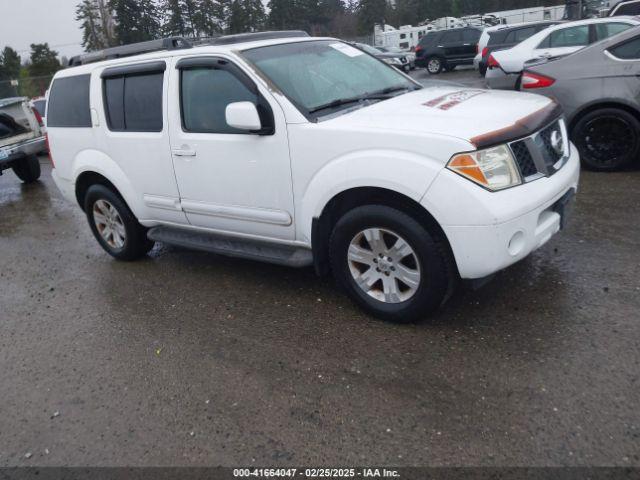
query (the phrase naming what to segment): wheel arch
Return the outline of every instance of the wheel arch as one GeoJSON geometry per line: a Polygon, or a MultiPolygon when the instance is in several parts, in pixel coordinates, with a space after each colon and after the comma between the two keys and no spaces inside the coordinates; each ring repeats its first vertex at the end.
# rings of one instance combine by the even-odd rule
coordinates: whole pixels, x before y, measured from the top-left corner
{"type": "Polygon", "coordinates": [[[434,217],[418,202],[406,195],[390,189],[378,187],[354,187],[336,194],[324,207],[320,215],[312,219],[311,240],[315,269],[317,274],[323,276],[328,274],[330,269],[329,264],[328,246],[331,233],[335,224],[342,215],[354,208],[366,205],[382,205],[392,207],[410,215],[417,220],[445,247],[457,275],[457,270],[449,241],[444,231],[434,217]]]}
{"type": "Polygon", "coordinates": [[[94,171],[88,170],[83,172],[77,177],[75,185],[75,191],[76,199],[80,207],[84,210],[84,206],[86,194],[90,187],[97,184],[102,185],[110,189],[124,201],[124,199],[114,184],[107,178],[103,175],[94,171]]]}
{"type": "Polygon", "coordinates": [[[573,130],[580,119],[591,112],[608,108],[616,108],[627,112],[635,117],[640,122],[640,111],[631,104],[622,99],[600,99],[597,101],[584,105],[571,116],[568,127],[570,134],[572,134],[573,130]]]}

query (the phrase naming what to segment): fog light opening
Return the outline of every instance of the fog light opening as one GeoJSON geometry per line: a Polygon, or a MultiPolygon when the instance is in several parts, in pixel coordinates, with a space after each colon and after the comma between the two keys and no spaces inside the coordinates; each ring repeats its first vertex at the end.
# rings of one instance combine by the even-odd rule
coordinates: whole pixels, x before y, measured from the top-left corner
{"type": "Polygon", "coordinates": [[[525,234],[521,231],[517,231],[511,238],[508,245],[508,251],[510,255],[515,256],[519,254],[523,249],[525,245],[525,234]]]}

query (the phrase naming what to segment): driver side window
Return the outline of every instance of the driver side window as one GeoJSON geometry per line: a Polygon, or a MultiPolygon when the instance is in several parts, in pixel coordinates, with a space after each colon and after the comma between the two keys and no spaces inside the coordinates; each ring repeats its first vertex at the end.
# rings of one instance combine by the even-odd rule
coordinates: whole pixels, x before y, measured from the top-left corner
{"type": "Polygon", "coordinates": [[[184,130],[189,132],[204,133],[216,133],[237,134],[246,132],[230,127],[226,121],[226,108],[230,103],[248,101],[258,105],[257,95],[249,90],[237,77],[227,70],[204,66],[199,67],[183,69],[181,73],[181,99],[182,121],[184,130]]]}

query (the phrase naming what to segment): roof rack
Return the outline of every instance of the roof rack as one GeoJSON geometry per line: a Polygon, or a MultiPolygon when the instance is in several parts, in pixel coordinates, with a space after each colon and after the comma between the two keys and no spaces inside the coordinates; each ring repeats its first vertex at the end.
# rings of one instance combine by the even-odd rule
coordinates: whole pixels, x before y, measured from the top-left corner
{"type": "Polygon", "coordinates": [[[309,37],[308,33],[302,30],[286,30],[282,31],[269,31],[228,35],[212,38],[204,39],[203,44],[210,45],[226,45],[238,43],[243,43],[255,41],[283,38],[304,37],[309,37]]]}
{"type": "Polygon", "coordinates": [[[68,62],[70,67],[88,64],[110,59],[120,58],[125,57],[158,51],[182,49],[192,48],[192,44],[183,37],[170,37],[168,38],[160,39],[109,48],[100,51],[92,52],[72,57],[68,62]]]}

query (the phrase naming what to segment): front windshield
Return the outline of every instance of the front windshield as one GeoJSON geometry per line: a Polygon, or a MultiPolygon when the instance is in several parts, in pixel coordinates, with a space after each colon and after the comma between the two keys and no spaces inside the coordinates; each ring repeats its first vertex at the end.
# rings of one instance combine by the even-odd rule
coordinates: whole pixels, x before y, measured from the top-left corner
{"type": "Polygon", "coordinates": [[[327,40],[302,42],[260,47],[244,51],[243,56],[253,64],[289,98],[304,115],[311,116],[319,107],[324,110],[317,115],[323,115],[354,106],[354,104],[341,101],[379,94],[419,88],[417,84],[408,79],[393,68],[360,50],[342,42],[327,40]],[[323,107],[334,104],[325,111],[323,107]]]}

